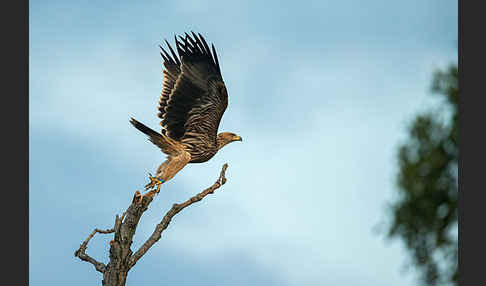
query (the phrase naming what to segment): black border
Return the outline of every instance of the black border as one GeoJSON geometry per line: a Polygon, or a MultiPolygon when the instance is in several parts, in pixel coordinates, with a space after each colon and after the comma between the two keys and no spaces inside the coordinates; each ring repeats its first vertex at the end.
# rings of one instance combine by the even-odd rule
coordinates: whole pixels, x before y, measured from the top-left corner
{"type": "Polygon", "coordinates": [[[3,117],[1,137],[4,156],[9,159],[6,163],[3,159],[3,181],[9,184],[3,188],[3,205],[2,222],[4,223],[2,231],[2,255],[4,259],[2,284],[28,285],[29,279],[29,224],[29,170],[28,166],[29,152],[29,138],[28,133],[29,119],[28,115],[29,69],[29,2],[24,0],[4,3],[2,11],[2,53],[3,59],[2,68],[4,72],[2,78],[2,97],[3,117]],[[11,277],[13,283],[8,283],[11,277]]]}
{"type": "Polygon", "coordinates": [[[486,236],[484,229],[485,206],[484,161],[486,157],[484,151],[486,144],[485,135],[485,122],[482,117],[486,105],[484,103],[484,55],[486,46],[484,42],[484,12],[483,5],[471,5],[479,2],[463,0],[459,0],[459,27],[458,31],[459,37],[459,56],[458,60],[459,76],[459,191],[459,229],[459,285],[484,285],[484,260],[486,236]],[[465,158],[468,158],[468,168],[464,167],[465,158]],[[468,186],[465,190],[465,175],[466,173],[468,186]],[[465,102],[469,102],[466,107],[465,102]]]}

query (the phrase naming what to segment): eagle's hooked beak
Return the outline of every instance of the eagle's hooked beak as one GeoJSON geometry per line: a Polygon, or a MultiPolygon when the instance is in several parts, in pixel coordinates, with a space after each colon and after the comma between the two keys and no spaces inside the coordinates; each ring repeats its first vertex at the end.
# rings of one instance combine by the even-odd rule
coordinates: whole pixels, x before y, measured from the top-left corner
{"type": "Polygon", "coordinates": [[[234,141],[242,141],[242,137],[240,136],[236,136],[235,138],[234,136],[234,141]]]}

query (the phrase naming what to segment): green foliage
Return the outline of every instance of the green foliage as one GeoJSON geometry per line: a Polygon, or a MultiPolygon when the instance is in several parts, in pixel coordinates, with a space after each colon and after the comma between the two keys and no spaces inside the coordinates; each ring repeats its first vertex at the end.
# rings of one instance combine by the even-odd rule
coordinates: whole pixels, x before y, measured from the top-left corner
{"type": "Polygon", "coordinates": [[[417,116],[410,129],[408,142],[400,147],[398,156],[400,168],[397,181],[399,194],[398,200],[392,205],[393,215],[393,221],[388,233],[389,237],[401,237],[412,255],[412,261],[423,274],[423,282],[427,285],[458,284],[457,254],[458,250],[457,238],[458,162],[458,70],[456,66],[451,66],[448,70],[436,72],[432,86],[432,90],[446,99],[444,105],[452,111],[450,119],[441,120],[438,112],[430,112],[417,116]]]}

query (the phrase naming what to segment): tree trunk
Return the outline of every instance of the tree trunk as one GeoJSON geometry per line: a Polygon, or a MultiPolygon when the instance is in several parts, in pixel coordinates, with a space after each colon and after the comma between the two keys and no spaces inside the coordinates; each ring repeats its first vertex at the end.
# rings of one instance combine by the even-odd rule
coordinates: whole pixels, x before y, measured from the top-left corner
{"type": "Polygon", "coordinates": [[[102,284],[104,286],[125,286],[127,276],[129,269],[125,268],[123,264],[119,263],[116,265],[111,262],[107,265],[104,275],[103,273],[103,277],[102,284]]]}

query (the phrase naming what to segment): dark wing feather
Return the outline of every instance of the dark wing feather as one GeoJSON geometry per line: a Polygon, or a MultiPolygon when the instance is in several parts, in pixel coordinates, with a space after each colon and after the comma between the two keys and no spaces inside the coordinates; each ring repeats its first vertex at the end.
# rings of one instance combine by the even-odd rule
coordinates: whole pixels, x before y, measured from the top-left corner
{"type": "MultiPolygon", "coordinates": [[[[161,54],[164,60],[164,65],[165,69],[163,71],[164,76],[162,90],[159,102],[158,111],[158,117],[163,120],[165,118],[165,114],[168,100],[173,89],[176,81],[179,76],[181,72],[180,67],[181,63],[178,57],[170,45],[166,40],[167,45],[172,55],[172,56],[168,54],[166,50],[165,51],[161,45],[160,47],[162,51],[161,54]]],[[[166,130],[162,128],[162,134],[166,135],[166,130]]]]}
{"type": "Polygon", "coordinates": [[[217,151],[217,132],[221,118],[227,106],[228,102],[226,89],[224,85],[221,81],[210,81],[209,86],[209,91],[202,96],[198,102],[189,112],[185,125],[185,133],[180,142],[187,147],[192,159],[191,162],[203,162],[210,159],[217,151]]]}
{"type": "Polygon", "coordinates": [[[185,38],[175,39],[177,51],[180,57],[180,65],[171,47],[169,46],[175,60],[164,50],[164,66],[168,69],[164,71],[164,84],[161,99],[159,103],[159,116],[162,120],[163,133],[172,139],[192,144],[214,145],[220,120],[227,106],[227,92],[223,81],[214,47],[212,54],[204,38],[199,33],[199,37],[192,33],[193,37],[186,33],[185,38]]]}

